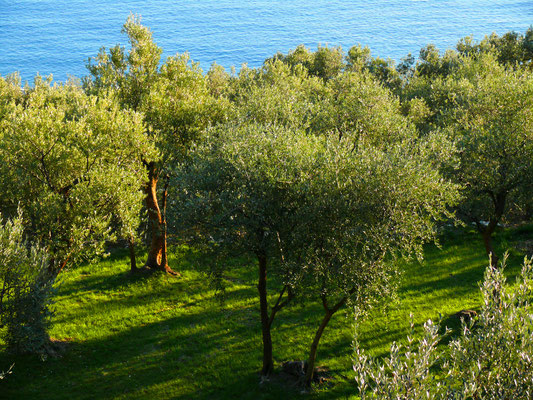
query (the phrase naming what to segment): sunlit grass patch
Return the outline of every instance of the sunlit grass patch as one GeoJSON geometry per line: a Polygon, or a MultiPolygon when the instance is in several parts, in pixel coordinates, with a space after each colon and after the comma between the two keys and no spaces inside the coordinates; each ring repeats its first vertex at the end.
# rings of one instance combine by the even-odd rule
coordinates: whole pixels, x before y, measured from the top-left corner
{"type": "MultiPolygon", "coordinates": [[[[42,361],[32,356],[13,356],[0,351],[0,370],[5,370],[15,361],[14,373],[1,382],[0,398],[11,399],[236,399],[276,399],[301,397],[299,391],[283,387],[274,379],[271,384],[259,385],[258,373],[261,366],[261,338],[256,283],[256,266],[253,260],[231,260],[237,268],[225,280],[227,286],[223,303],[207,277],[195,267],[195,257],[177,251],[170,261],[171,266],[182,274],[178,279],[160,274],[132,276],[128,272],[128,259],[125,252],[115,252],[112,257],[92,266],[87,265],[72,269],[63,274],[55,305],[56,313],[50,333],[53,338],[69,341],[68,351],[60,358],[42,361]]],[[[478,287],[487,263],[481,239],[475,232],[459,231],[442,241],[442,249],[428,245],[422,265],[415,262],[406,265],[397,299],[373,310],[360,327],[360,344],[374,356],[385,355],[393,341],[403,341],[409,328],[409,314],[412,313],[418,330],[429,317],[436,320],[441,314],[445,322],[459,310],[479,308],[481,299],[478,287]]],[[[333,386],[319,387],[309,398],[351,398],[355,392],[351,371],[352,316],[348,310],[335,316],[326,330],[319,349],[318,365],[326,366],[335,378],[333,386]]],[[[274,358],[277,365],[286,360],[304,360],[323,311],[320,304],[296,304],[280,312],[273,326],[274,358]]],[[[530,230],[518,229],[498,235],[499,251],[503,252],[502,246],[511,247],[530,234],[530,230]]],[[[511,249],[507,272],[511,276],[517,273],[524,253],[511,249]]]]}

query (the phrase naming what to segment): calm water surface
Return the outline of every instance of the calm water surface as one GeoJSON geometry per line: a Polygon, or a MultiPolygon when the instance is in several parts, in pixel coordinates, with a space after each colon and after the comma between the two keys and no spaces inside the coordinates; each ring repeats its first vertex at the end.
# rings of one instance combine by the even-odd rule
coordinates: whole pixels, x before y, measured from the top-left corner
{"type": "Polygon", "coordinates": [[[410,52],[417,55],[420,48],[431,42],[441,49],[452,48],[461,37],[472,34],[477,40],[492,32],[500,34],[513,30],[523,33],[533,22],[533,0],[377,0],[373,1],[305,0],[261,0],[247,1],[225,0],[67,0],[0,0],[0,76],[19,70],[24,80],[31,80],[36,73],[44,75],[53,74],[56,80],[65,80],[68,75],[82,76],[87,74],[85,66],[88,57],[96,55],[101,46],[109,47],[118,43],[125,44],[125,38],[119,31],[130,12],[142,15],[143,23],[153,29],[155,41],[164,49],[164,56],[186,51],[206,70],[214,61],[228,68],[246,62],[252,67],[259,66],[264,59],[279,51],[286,52],[302,43],[314,49],[318,44],[341,45],[346,49],[357,43],[368,45],[375,55],[398,60],[410,52]]]}

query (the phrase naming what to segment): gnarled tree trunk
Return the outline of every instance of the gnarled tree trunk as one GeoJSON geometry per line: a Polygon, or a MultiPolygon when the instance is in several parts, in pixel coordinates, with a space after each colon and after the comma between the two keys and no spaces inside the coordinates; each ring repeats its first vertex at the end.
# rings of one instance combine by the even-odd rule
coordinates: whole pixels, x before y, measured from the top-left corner
{"type": "MultiPolygon", "coordinates": [[[[157,185],[159,178],[159,172],[153,162],[148,164],[149,180],[145,188],[146,198],[145,198],[151,229],[151,241],[145,266],[152,269],[164,271],[173,275],[178,275],[168,266],[167,247],[167,233],[165,216],[159,207],[157,195],[157,185]]],[[[164,209],[166,206],[166,200],[168,189],[168,180],[165,185],[165,190],[163,194],[163,201],[164,209]]]]}

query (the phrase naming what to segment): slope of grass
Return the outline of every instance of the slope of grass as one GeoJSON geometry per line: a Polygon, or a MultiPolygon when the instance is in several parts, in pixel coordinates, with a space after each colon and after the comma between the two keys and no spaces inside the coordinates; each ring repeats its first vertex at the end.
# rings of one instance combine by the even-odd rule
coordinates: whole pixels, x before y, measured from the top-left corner
{"type": "MultiPolygon", "coordinates": [[[[221,304],[206,276],[196,270],[194,258],[176,250],[169,263],[183,275],[178,278],[161,275],[129,276],[126,253],[119,252],[96,265],[79,267],[63,274],[55,306],[57,312],[50,333],[52,337],[70,342],[63,357],[43,361],[33,356],[14,356],[7,354],[0,343],[0,371],[15,362],[13,373],[0,383],[0,399],[213,399],[354,398],[355,391],[351,377],[351,361],[352,320],[349,311],[335,315],[322,338],[317,364],[326,366],[335,378],[333,385],[317,388],[313,393],[304,395],[277,382],[259,385],[258,374],[261,364],[261,341],[256,284],[256,265],[250,260],[231,260],[236,269],[228,276],[225,302],[221,304]]],[[[460,231],[442,238],[442,248],[427,246],[424,263],[406,264],[397,300],[372,311],[360,328],[360,344],[373,355],[384,355],[392,342],[405,338],[411,312],[418,328],[429,318],[438,319],[440,313],[445,319],[463,309],[480,307],[480,298],[478,286],[487,263],[480,238],[473,232],[460,231]]],[[[321,306],[317,304],[297,304],[280,312],[273,327],[274,357],[278,365],[285,360],[304,359],[322,314],[321,306]]],[[[497,241],[500,252],[532,236],[532,229],[510,230],[498,236],[497,241]]],[[[523,253],[511,249],[507,273],[515,275],[523,258],[523,253]]]]}

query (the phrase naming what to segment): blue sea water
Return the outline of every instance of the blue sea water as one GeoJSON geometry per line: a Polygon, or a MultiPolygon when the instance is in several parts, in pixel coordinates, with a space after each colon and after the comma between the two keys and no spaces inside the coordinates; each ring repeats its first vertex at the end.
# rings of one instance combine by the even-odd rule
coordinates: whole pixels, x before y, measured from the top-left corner
{"type": "Polygon", "coordinates": [[[511,30],[523,33],[533,22],[533,1],[519,0],[308,0],[142,0],[0,0],[0,76],[19,70],[23,80],[32,80],[37,73],[44,75],[52,74],[56,80],[64,80],[70,75],[81,77],[87,74],[85,67],[88,57],[96,55],[100,47],[127,43],[120,28],[130,13],[140,14],[144,24],[152,29],[155,41],[164,49],[164,57],[187,51],[206,71],[214,61],[227,68],[245,63],[252,67],[258,66],[267,58],[279,51],[286,52],[302,43],[313,49],[319,44],[342,45],[345,50],[357,43],[369,46],[375,56],[388,57],[398,60],[410,52],[417,56],[421,47],[432,43],[442,50],[453,47],[460,38],[471,34],[478,40],[493,32],[501,34],[511,30]]]}

